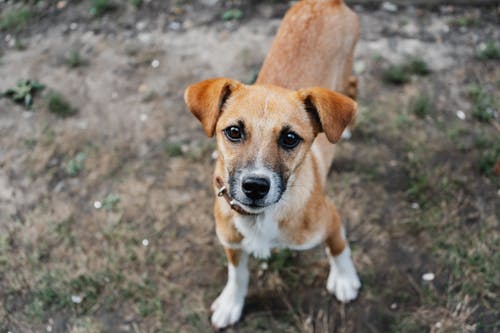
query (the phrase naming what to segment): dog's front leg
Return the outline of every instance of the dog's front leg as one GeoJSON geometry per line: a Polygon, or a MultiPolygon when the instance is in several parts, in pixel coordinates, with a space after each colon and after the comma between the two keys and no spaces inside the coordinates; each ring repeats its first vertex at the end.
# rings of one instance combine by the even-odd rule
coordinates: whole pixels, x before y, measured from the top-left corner
{"type": "Polygon", "coordinates": [[[351,257],[351,252],[345,236],[345,230],[341,227],[335,230],[326,240],[326,250],[330,264],[330,270],[327,282],[327,289],[330,293],[334,294],[339,301],[344,302],[348,302],[356,298],[361,284],[353,263],[351,257]]]}
{"type": "Polygon", "coordinates": [[[249,279],[248,262],[248,254],[242,250],[238,250],[227,248],[225,248],[226,255],[228,260],[228,278],[226,286],[211,306],[213,313],[211,318],[212,324],[217,328],[223,328],[235,323],[240,319],[248,286],[249,279]]]}

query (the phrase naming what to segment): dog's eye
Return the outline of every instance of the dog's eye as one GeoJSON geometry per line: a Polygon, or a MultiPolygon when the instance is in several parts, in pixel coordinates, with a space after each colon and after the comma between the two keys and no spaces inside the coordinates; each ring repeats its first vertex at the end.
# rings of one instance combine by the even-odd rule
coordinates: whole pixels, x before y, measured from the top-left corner
{"type": "Polygon", "coordinates": [[[225,135],[230,141],[235,142],[239,142],[243,139],[243,135],[242,131],[239,127],[235,126],[230,126],[224,130],[225,135]]]}
{"type": "Polygon", "coordinates": [[[285,132],[280,136],[279,143],[283,148],[288,149],[292,149],[296,147],[300,142],[303,139],[295,133],[293,132],[285,132]]]}

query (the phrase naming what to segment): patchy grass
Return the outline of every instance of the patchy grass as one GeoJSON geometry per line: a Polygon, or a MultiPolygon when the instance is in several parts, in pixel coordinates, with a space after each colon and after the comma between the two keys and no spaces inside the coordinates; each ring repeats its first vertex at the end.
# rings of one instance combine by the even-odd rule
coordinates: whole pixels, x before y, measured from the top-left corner
{"type": "Polygon", "coordinates": [[[384,82],[395,85],[401,85],[409,82],[410,80],[410,74],[404,66],[400,66],[394,65],[386,69],[383,73],[383,78],[384,82]]]}
{"type": "Polygon", "coordinates": [[[469,95],[473,103],[472,108],[472,115],[478,120],[482,122],[489,122],[493,117],[493,110],[494,104],[493,97],[489,94],[487,92],[483,86],[476,84],[469,87],[469,95]]]}
{"type": "Polygon", "coordinates": [[[178,157],[182,155],[183,154],[182,149],[182,144],[177,142],[169,142],[165,144],[165,151],[169,157],[178,157]]]}
{"type": "Polygon", "coordinates": [[[238,20],[242,19],[244,15],[243,11],[240,9],[229,9],[222,13],[221,18],[221,19],[225,21],[238,20]]]}
{"type": "Polygon", "coordinates": [[[143,2],[143,0],[130,0],[130,2],[134,7],[138,9],[139,8],[142,6],[143,2]]]}
{"type": "Polygon", "coordinates": [[[426,93],[420,93],[419,95],[413,98],[410,102],[410,111],[417,116],[421,118],[424,118],[425,116],[429,115],[432,109],[432,101],[428,94],[426,93]]]}
{"type": "Polygon", "coordinates": [[[46,97],[47,103],[47,107],[50,112],[60,117],[66,118],[74,115],[79,111],[71,105],[69,101],[65,99],[62,95],[56,92],[52,91],[46,97]]]}
{"type": "Polygon", "coordinates": [[[481,151],[478,163],[480,172],[485,175],[490,176],[500,176],[500,141],[498,140],[494,142],[491,142],[481,151]]]}
{"type": "Polygon", "coordinates": [[[33,103],[33,99],[36,94],[37,93],[45,88],[45,86],[38,82],[30,80],[22,80],[17,83],[16,86],[7,90],[1,94],[2,97],[6,97],[11,99],[15,102],[19,104],[23,104],[26,110],[30,110],[33,103]]]}
{"type": "Polygon", "coordinates": [[[73,177],[77,176],[83,170],[85,162],[87,158],[87,153],[83,152],[78,152],[75,156],[66,163],[65,170],[67,175],[73,177]]]}
{"type": "Polygon", "coordinates": [[[79,52],[79,51],[74,50],[69,53],[69,55],[65,58],[65,62],[68,67],[72,68],[76,68],[88,65],[88,60],[82,57],[82,56],[79,52]]]}
{"type": "Polygon", "coordinates": [[[0,15],[0,30],[12,30],[18,32],[22,30],[27,24],[32,14],[30,10],[24,6],[20,8],[15,8],[9,9],[4,12],[0,15]]]}
{"type": "Polygon", "coordinates": [[[102,208],[108,211],[112,211],[116,209],[121,199],[120,198],[117,194],[110,193],[103,199],[102,204],[102,208]]]}
{"type": "Polygon", "coordinates": [[[114,3],[109,0],[89,0],[90,4],[90,8],[89,11],[91,15],[96,16],[101,16],[116,9],[116,5],[114,3]]]}
{"type": "Polygon", "coordinates": [[[479,52],[478,55],[479,59],[486,60],[499,60],[500,58],[500,47],[497,43],[493,41],[489,41],[486,45],[484,49],[479,52]]]}
{"type": "Polygon", "coordinates": [[[464,16],[459,16],[452,19],[448,21],[448,22],[450,26],[459,27],[473,27],[478,25],[479,21],[479,20],[476,16],[472,15],[462,15],[464,16]]]}
{"type": "Polygon", "coordinates": [[[384,82],[395,85],[402,85],[409,82],[412,75],[425,76],[431,73],[431,69],[430,69],[425,61],[418,58],[414,58],[403,64],[399,65],[392,65],[385,69],[383,73],[383,78],[384,82]]]}

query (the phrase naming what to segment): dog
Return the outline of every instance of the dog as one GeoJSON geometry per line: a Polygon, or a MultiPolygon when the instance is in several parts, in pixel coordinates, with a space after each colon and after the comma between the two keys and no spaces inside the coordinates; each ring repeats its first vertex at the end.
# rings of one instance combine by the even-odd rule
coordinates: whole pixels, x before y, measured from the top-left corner
{"type": "Polygon", "coordinates": [[[334,145],[355,116],[357,102],[343,94],[354,97],[355,81],[351,77],[354,48],[360,32],[357,15],[340,0],[303,0],[292,6],[286,14],[254,85],[246,85],[228,78],[209,79],[189,86],[183,95],[189,111],[200,121],[207,137],[216,137],[218,152],[213,184],[216,197],[214,207],[217,235],[224,248],[228,262],[228,278],[226,286],[211,306],[213,327],[222,328],[236,323],[241,316],[249,280],[247,264],[249,254],[259,258],[269,258],[272,248],[286,248],[304,251],[325,242],[330,269],[326,287],[340,302],[348,302],[356,298],[361,284],[352,261],[349,246],[335,206],[325,195],[325,184],[334,153],[334,145]]]}

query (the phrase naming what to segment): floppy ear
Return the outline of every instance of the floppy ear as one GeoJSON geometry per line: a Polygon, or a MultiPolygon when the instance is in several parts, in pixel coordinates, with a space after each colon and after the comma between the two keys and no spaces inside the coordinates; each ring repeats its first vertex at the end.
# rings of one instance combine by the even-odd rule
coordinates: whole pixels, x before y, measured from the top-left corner
{"type": "Polygon", "coordinates": [[[313,118],[317,123],[320,132],[324,132],[329,141],[333,143],[338,141],[347,125],[353,120],[356,112],[356,102],[349,98],[341,94],[319,87],[302,89],[297,92],[299,97],[304,103],[306,111],[311,113],[313,118]]]}
{"type": "Polygon", "coordinates": [[[184,100],[190,112],[194,114],[201,123],[208,137],[212,137],[214,133],[217,120],[224,104],[229,97],[232,91],[238,88],[241,84],[234,80],[223,78],[215,78],[199,82],[191,85],[187,87],[184,93],[184,100]]]}

